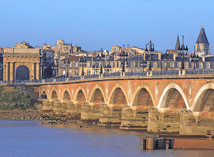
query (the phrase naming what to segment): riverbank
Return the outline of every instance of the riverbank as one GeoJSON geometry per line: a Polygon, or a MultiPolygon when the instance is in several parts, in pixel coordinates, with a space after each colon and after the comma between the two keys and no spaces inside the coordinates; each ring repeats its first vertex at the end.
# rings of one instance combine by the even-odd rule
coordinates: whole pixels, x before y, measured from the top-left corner
{"type": "Polygon", "coordinates": [[[30,120],[42,120],[43,118],[43,117],[40,111],[38,110],[30,109],[26,109],[28,110],[0,110],[0,120],[21,119],[21,120],[25,119],[30,120]]]}
{"type": "Polygon", "coordinates": [[[97,122],[91,121],[86,121],[88,122],[77,120],[79,119],[74,120],[70,119],[66,119],[66,117],[61,117],[49,116],[45,115],[40,111],[42,110],[34,109],[28,109],[26,110],[0,110],[0,120],[36,120],[40,121],[40,124],[51,125],[71,125],[75,127],[75,128],[79,128],[98,127],[97,124],[97,122]]]}

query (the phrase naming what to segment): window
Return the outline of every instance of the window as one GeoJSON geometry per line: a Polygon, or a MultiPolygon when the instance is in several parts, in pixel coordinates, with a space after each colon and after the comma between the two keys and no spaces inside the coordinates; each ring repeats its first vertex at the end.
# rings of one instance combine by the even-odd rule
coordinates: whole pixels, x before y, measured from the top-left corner
{"type": "Polygon", "coordinates": [[[121,67],[121,62],[118,62],[118,67],[121,67]]]}
{"type": "Polygon", "coordinates": [[[187,61],[184,65],[186,67],[184,68],[189,68],[189,65],[187,61]]]}
{"type": "Polygon", "coordinates": [[[88,62],[87,65],[87,67],[90,67],[90,62],[88,62]]]}
{"type": "Polygon", "coordinates": [[[178,66],[180,69],[181,65],[181,62],[178,62],[177,64],[177,68],[178,66]]]}
{"type": "Polygon", "coordinates": [[[171,62],[170,64],[170,68],[171,66],[173,69],[174,65],[174,62],[171,62]]]}
{"type": "Polygon", "coordinates": [[[194,68],[194,63],[192,63],[192,68],[194,68]]]}
{"type": "Polygon", "coordinates": [[[115,63],[115,67],[118,67],[118,65],[116,61],[115,63]]]}
{"type": "Polygon", "coordinates": [[[133,60],[131,63],[131,67],[135,67],[135,62],[133,60]]]}
{"type": "Polygon", "coordinates": [[[154,68],[157,68],[157,62],[154,62],[153,65],[154,68]]]}
{"type": "Polygon", "coordinates": [[[199,65],[199,68],[203,68],[203,64],[202,61],[199,65]]]}
{"type": "Polygon", "coordinates": [[[206,63],[206,68],[210,68],[210,63],[206,63]]]}

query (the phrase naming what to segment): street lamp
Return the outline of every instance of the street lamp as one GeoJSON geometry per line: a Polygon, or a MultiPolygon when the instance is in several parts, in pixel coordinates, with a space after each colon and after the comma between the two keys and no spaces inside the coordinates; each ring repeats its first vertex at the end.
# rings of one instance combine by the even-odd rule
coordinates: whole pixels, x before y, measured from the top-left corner
{"type": "Polygon", "coordinates": [[[102,63],[101,61],[100,70],[100,75],[104,74],[103,73],[103,70],[102,63]]]}
{"type": "Polygon", "coordinates": [[[186,56],[188,54],[183,51],[182,51],[178,53],[182,58],[181,69],[181,73],[182,75],[182,71],[184,68],[184,56],[186,56]]]}
{"type": "Polygon", "coordinates": [[[152,52],[156,51],[154,49],[154,45],[151,41],[150,39],[150,42],[146,44],[146,51],[145,49],[146,52],[150,51],[150,60],[149,58],[150,62],[149,60],[149,66],[148,71],[151,71],[152,69],[152,64],[151,66],[152,60],[152,52]],[[149,46],[149,50],[148,51],[147,46],[149,46]]]}
{"type": "Polygon", "coordinates": [[[199,60],[199,56],[194,53],[195,54],[191,55],[190,60],[192,62],[194,62],[194,71],[196,67],[195,63],[196,64],[199,60]]]}
{"type": "Polygon", "coordinates": [[[84,56],[80,58],[80,66],[82,67],[82,71],[81,76],[84,76],[84,67],[86,66],[86,62],[87,62],[85,58],[84,57],[84,56]]]}
{"type": "Polygon", "coordinates": [[[122,73],[126,72],[125,71],[125,68],[127,60],[126,58],[122,58],[122,63],[121,61],[122,67],[122,73]]]}

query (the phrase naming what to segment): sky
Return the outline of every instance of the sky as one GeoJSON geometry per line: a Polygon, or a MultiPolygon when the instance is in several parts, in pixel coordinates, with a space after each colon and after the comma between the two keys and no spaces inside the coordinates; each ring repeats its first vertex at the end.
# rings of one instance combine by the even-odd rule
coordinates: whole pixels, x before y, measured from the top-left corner
{"type": "Polygon", "coordinates": [[[111,46],[116,45],[121,46],[125,45],[136,46],[141,48],[145,48],[146,42],[147,44],[151,39],[155,46],[155,50],[164,52],[168,49],[174,49],[177,35],[180,35],[180,39],[185,35],[185,43],[189,48],[191,54],[203,23],[210,45],[211,53],[214,54],[214,22],[213,18],[214,12],[214,0],[5,0],[7,1],[0,0],[0,47],[12,47],[17,43],[24,41],[28,42],[33,46],[40,46],[44,43],[55,45],[57,39],[62,39],[67,43],[81,45],[84,50],[96,50],[105,49],[110,50],[111,46]]]}

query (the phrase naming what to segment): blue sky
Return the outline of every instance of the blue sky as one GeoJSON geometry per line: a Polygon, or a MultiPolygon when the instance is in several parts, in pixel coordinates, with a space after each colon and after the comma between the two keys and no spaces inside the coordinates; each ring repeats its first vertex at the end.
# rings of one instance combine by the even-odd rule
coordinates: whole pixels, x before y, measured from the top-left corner
{"type": "Polygon", "coordinates": [[[151,39],[155,45],[155,49],[163,52],[167,49],[174,49],[177,35],[185,35],[185,42],[192,51],[202,24],[204,24],[213,55],[214,47],[214,22],[213,18],[214,12],[214,0],[9,0],[5,1],[1,0],[0,18],[1,22],[0,33],[0,47],[13,47],[16,42],[20,42],[24,40],[29,42],[34,46],[40,46],[44,43],[55,45],[57,39],[64,39],[67,43],[80,44],[86,50],[110,49],[111,46],[116,45],[122,46],[123,44],[133,46],[143,47],[151,39]]]}

